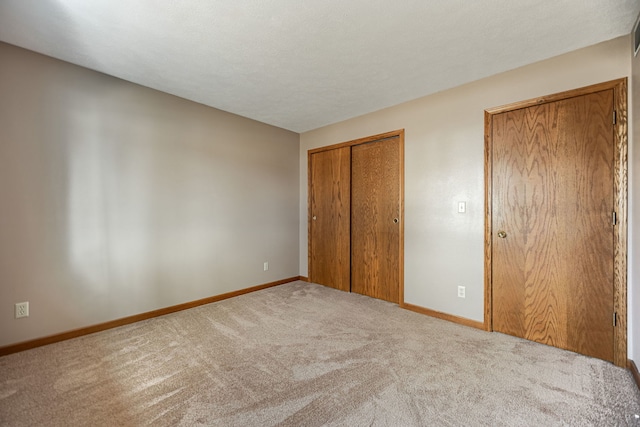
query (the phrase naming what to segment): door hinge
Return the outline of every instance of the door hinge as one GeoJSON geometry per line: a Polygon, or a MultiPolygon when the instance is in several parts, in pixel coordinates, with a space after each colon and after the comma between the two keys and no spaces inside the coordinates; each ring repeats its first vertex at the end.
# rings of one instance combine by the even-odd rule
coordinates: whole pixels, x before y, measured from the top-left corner
{"type": "Polygon", "coordinates": [[[617,314],[615,311],[613,314],[613,326],[616,327],[617,325],[617,314]]]}
{"type": "Polygon", "coordinates": [[[617,225],[617,214],[614,210],[612,213],[612,222],[614,226],[617,225]]]}
{"type": "Polygon", "coordinates": [[[615,125],[617,121],[617,115],[615,109],[613,112],[613,124],[615,125]]]}

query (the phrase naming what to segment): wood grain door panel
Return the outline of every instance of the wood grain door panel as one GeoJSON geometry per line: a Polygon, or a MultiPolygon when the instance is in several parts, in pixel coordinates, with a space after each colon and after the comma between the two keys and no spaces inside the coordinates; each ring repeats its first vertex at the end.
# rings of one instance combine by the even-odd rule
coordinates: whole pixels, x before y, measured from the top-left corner
{"type": "Polygon", "coordinates": [[[613,89],[598,92],[497,114],[492,117],[492,292],[493,326],[494,330],[611,361],[614,347],[613,307],[614,275],[614,233],[612,219],[614,203],[614,166],[613,89]],[[506,232],[506,238],[498,238],[498,231],[506,232]]]}
{"type": "Polygon", "coordinates": [[[350,263],[351,251],[350,245],[351,175],[351,163],[350,146],[336,149],[318,152],[310,155],[310,244],[309,277],[312,282],[328,286],[348,292],[350,288],[351,267],[350,263]]]}
{"type": "Polygon", "coordinates": [[[394,137],[353,146],[351,155],[352,161],[352,208],[351,212],[352,242],[352,274],[351,291],[396,303],[400,303],[400,216],[401,197],[400,172],[400,141],[398,137],[394,137]]]}

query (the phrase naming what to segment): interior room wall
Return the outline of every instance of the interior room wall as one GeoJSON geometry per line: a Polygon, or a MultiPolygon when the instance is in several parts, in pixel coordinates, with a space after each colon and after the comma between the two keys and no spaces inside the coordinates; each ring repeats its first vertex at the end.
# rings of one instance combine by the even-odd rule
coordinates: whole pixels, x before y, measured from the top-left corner
{"type": "Polygon", "coordinates": [[[484,315],[484,109],[629,76],[630,72],[629,36],[616,39],[533,64],[396,106],[304,133],[300,137],[300,272],[304,276],[308,271],[307,199],[307,150],[403,128],[405,132],[405,302],[453,315],[482,322],[484,315]],[[457,286],[466,286],[466,299],[457,298],[457,286]],[[457,212],[458,201],[467,202],[467,212],[463,214],[457,212]]]}
{"type": "Polygon", "coordinates": [[[0,346],[33,339],[298,275],[299,135],[114,78],[0,42],[0,346]],[[14,320],[14,303],[30,302],[30,317],[14,320]],[[269,261],[269,271],[263,271],[263,262],[269,261]]]}

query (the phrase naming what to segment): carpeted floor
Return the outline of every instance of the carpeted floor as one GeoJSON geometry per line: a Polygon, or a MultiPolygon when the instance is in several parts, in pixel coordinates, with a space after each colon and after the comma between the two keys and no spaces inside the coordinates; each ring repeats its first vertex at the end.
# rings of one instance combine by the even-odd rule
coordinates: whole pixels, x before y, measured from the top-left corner
{"type": "Polygon", "coordinates": [[[400,309],[396,305],[303,282],[295,282],[186,311],[0,358],[0,426],[266,426],[275,425],[298,426],[340,425],[359,426],[553,426],[557,425],[594,426],[640,425],[640,395],[629,372],[602,361],[504,335],[480,331],[400,309]]]}

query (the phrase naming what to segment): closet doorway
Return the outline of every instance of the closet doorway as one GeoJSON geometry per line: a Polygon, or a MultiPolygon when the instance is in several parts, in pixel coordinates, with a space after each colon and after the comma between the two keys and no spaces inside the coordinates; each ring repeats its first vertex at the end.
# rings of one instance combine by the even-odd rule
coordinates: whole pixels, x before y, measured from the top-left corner
{"type": "Polygon", "coordinates": [[[403,222],[404,168],[404,130],[387,133],[308,151],[309,192],[309,281],[345,291],[350,291],[399,304],[403,299],[403,246],[404,226],[403,222]]]}
{"type": "Polygon", "coordinates": [[[626,200],[627,196],[626,83],[623,79],[487,110],[486,115],[486,195],[487,199],[486,248],[486,319],[489,329],[613,362],[621,366],[626,366],[626,200]]]}

